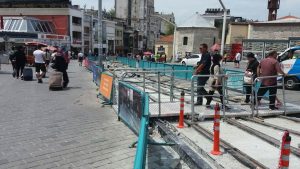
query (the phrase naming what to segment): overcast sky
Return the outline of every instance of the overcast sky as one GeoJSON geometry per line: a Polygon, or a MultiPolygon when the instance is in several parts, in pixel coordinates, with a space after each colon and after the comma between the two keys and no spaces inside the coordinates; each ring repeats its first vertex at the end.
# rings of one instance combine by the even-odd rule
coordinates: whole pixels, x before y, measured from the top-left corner
{"type": "MultiPolygon", "coordinates": [[[[196,12],[204,13],[207,8],[221,8],[218,0],[155,0],[155,11],[160,12],[169,13],[174,12],[176,19],[176,23],[179,24],[183,21],[188,18],[196,12]]],[[[231,9],[231,15],[236,16],[240,16],[248,19],[259,20],[267,20],[268,11],[267,10],[267,0],[222,0],[227,8],[231,9]]],[[[296,16],[300,17],[300,9],[299,11],[300,4],[300,0],[281,0],[281,5],[279,11],[279,17],[285,16],[290,14],[296,16]]],[[[97,0],[72,0],[74,4],[78,4],[83,7],[85,3],[89,9],[93,5],[95,5],[95,9],[97,9],[97,0]]],[[[114,7],[114,0],[103,0],[103,8],[110,9],[114,7]]]]}

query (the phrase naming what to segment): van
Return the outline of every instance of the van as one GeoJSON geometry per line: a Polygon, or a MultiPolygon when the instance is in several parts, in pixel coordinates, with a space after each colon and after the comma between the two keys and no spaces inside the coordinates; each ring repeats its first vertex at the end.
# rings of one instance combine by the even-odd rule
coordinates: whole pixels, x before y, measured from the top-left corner
{"type": "Polygon", "coordinates": [[[278,61],[280,62],[282,70],[287,74],[290,75],[294,75],[296,76],[290,76],[286,77],[285,82],[287,90],[288,89],[296,89],[299,87],[300,77],[300,46],[296,46],[287,49],[282,53],[278,56],[278,61]],[[297,75],[295,75],[296,73],[297,75]]]}

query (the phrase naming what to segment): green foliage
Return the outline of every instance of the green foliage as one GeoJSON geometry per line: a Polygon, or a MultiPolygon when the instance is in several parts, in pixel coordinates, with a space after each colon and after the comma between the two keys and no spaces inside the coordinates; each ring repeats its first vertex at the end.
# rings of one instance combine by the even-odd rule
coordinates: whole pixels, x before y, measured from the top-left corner
{"type": "Polygon", "coordinates": [[[168,24],[167,27],[166,35],[173,35],[174,33],[174,29],[175,31],[174,25],[168,24]]]}

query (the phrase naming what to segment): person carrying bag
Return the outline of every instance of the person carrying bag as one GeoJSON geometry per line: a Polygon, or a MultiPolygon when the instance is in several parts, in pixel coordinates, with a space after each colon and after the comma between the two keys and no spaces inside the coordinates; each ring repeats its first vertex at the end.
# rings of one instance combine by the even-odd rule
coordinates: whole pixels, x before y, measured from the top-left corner
{"type": "MultiPolygon", "coordinates": [[[[257,77],[257,69],[259,65],[259,63],[255,57],[256,56],[252,53],[248,53],[246,57],[247,57],[248,63],[247,67],[245,71],[244,80],[244,86],[246,94],[246,97],[244,103],[247,104],[250,102],[250,96],[253,96],[255,98],[255,95],[252,95],[253,82],[257,77]]],[[[255,94],[254,92],[253,94],[255,94]]],[[[254,100],[255,103],[255,99],[254,100]]]]}

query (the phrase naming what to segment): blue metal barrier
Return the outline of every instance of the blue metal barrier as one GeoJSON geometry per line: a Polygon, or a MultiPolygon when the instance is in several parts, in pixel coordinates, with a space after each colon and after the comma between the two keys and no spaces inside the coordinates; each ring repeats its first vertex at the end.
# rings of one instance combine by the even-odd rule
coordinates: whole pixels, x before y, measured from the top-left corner
{"type": "Polygon", "coordinates": [[[101,68],[99,66],[93,65],[92,64],[93,76],[93,81],[98,87],[100,84],[100,76],[102,72],[101,68]]]}
{"type": "Polygon", "coordinates": [[[134,164],[134,169],[143,169],[145,168],[146,154],[147,150],[148,138],[149,132],[148,134],[149,116],[149,95],[146,93],[145,92],[144,99],[144,114],[141,119],[140,126],[140,130],[139,135],[138,142],[135,159],[134,164]]]}

